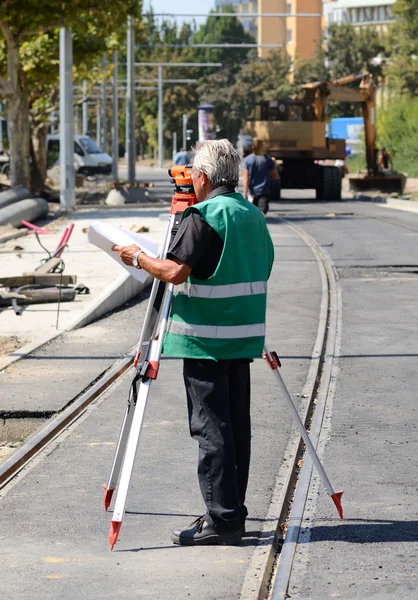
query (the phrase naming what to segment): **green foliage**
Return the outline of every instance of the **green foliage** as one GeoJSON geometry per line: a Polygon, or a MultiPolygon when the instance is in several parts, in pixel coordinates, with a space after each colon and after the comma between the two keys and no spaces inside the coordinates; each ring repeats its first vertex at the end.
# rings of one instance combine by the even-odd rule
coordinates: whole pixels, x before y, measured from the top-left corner
{"type": "Polygon", "coordinates": [[[322,41],[319,45],[315,54],[311,59],[296,59],[294,66],[294,83],[298,86],[308,83],[318,81],[325,81],[331,78],[328,68],[326,66],[326,56],[322,41]]]}
{"type": "Polygon", "coordinates": [[[256,102],[263,100],[270,100],[291,95],[295,90],[294,86],[289,83],[288,77],[291,63],[288,55],[281,51],[275,51],[270,54],[269,58],[263,59],[256,58],[243,64],[238,71],[235,66],[216,72],[203,80],[198,90],[201,99],[213,103],[215,107],[215,118],[220,128],[219,137],[226,137],[235,143],[237,139],[239,131],[250,115],[256,102]]]}
{"type": "Polygon", "coordinates": [[[351,24],[343,24],[341,25],[333,24],[329,27],[326,40],[327,44],[326,56],[331,78],[336,79],[349,75],[367,71],[375,75],[381,75],[382,69],[380,65],[376,65],[373,59],[381,54],[387,53],[387,49],[380,39],[377,31],[373,28],[367,28],[355,29],[351,24]]]}
{"type": "Polygon", "coordinates": [[[378,118],[377,129],[378,143],[379,147],[384,146],[392,156],[394,162],[394,166],[397,170],[406,171],[411,177],[418,177],[418,98],[410,98],[406,96],[401,97],[396,96],[391,98],[387,108],[379,111],[378,118]]]}
{"type": "MultiPolygon", "coordinates": [[[[203,43],[207,44],[226,43],[255,43],[254,37],[245,31],[240,20],[234,17],[208,17],[206,21],[194,34],[191,38],[190,42],[196,44],[203,43]]],[[[201,49],[194,49],[190,53],[194,60],[201,62],[220,62],[226,67],[234,67],[238,69],[240,64],[246,61],[250,49],[246,48],[203,48],[201,49]]],[[[216,10],[216,12],[234,12],[234,6],[230,4],[226,4],[216,10]]]]}
{"type": "Polygon", "coordinates": [[[398,0],[393,8],[394,13],[397,19],[396,25],[392,28],[390,41],[392,49],[392,59],[387,70],[389,77],[389,83],[392,88],[402,93],[408,93],[412,95],[418,94],[418,0],[398,0]]]}

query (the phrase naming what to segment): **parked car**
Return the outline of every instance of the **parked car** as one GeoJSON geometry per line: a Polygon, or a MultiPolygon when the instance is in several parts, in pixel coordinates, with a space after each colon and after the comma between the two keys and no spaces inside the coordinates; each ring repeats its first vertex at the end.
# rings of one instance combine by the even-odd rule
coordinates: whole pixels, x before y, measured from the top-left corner
{"type": "MultiPolygon", "coordinates": [[[[89,135],[74,135],[74,168],[76,173],[89,175],[100,174],[110,174],[112,166],[112,158],[99,147],[89,135]]],[[[60,134],[51,134],[47,136],[47,164],[49,168],[59,163],[60,149],[60,134]]]]}

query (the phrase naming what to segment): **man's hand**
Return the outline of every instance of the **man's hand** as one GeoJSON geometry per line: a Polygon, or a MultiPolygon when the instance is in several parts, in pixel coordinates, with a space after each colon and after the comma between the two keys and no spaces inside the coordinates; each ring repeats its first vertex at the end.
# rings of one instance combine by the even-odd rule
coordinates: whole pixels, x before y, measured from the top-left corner
{"type": "Polygon", "coordinates": [[[116,245],[112,247],[112,250],[118,252],[120,257],[124,264],[129,266],[133,266],[132,259],[133,261],[134,254],[140,250],[140,248],[134,244],[127,246],[120,246],[116,245]]]}

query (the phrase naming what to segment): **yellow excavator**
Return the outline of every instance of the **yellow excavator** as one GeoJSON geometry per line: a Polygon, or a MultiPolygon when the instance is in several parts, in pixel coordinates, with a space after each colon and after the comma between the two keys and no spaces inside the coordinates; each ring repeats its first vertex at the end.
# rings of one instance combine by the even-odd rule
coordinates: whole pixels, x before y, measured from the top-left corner
{"type": "Polygon", "coordinates": [[[367,174],[349,177],[350,188],[355,191],[362,191],[376,189],[387,192],[403,192],[407,178],[402,174],[391,171],[385,172],[380,171],[377,164],[376,133],[376,87],[371,74],[363,73],[359,75],[352,75],[333,81],[307,83],[303,87],[303,97],[299,99],[287,99],[258,102],[244,129],[246,139],[257,137],[263,139],[268,147],[270,155],[280,161],[280,189],[315,189],[317,199],[326,200],[339,200],[341,196],[342,176],[341,169],[333,163],[346,160],[345,139],[326,138],[326,127],[328,103],[331,100],[361,104],[364,120],[367,174]],[[358,81],[360,86],[355,89],[346,85],[358,81]]]}

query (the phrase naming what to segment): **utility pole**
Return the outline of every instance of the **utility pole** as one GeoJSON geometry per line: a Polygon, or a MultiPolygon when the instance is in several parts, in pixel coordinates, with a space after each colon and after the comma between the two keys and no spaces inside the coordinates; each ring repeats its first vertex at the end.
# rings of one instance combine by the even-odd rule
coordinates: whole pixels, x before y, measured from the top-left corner
{"type": "Polygon", "coordinates": [[[172,155],[172,159],[174,163],[175,156],[177,153],[177,132],[173,132],[172,135],[173,150],[172,155]]]}
{"type": "Polygon", "coordinates": [[[73,209],[75,204],[74,187],[75,182],[74,171],[74,151],[73,130],[72,81],[72,34],[71,29],[61,28],[60,31],[60,203],[61,207],[65,212],[73,209]]]}
{"type": "Polygon", "coordinates": [[[134,52],[135,48],[134,31],[134,25],[132,16],[128,16],[127,45],[127,84],[126,107],[126,144],[128,175],[128,182],[132,183],[135,182],[135,164],[136,160],[135,127],[135,61],[134,52]]]}
{"type": "Polygon", "coordinates": [[[182,119],[182,146],[184,149],[185,150],[187,149],[186,130],[187,127],[188,117],[186,114],[183,114],[182,119]]]}
{"type": "Polygon", "coordinates": [[[100,146],[101,118],[100,100],[98,99],[97,98],[96,109],[96,142],[98,146],[100,146]]]}
{"type": "Polygon", "coordinates": [[[87,133],[88,129],[88,112],[87,91],[87,81],[83,79],[83,93],[82,114],[82,133],[83,135],[87,133]]]}
{"type": "Polygon", "coordinates": [[[112,106],[112,176],[114,181],[118,181],[118,156],[119,152],[118,149],[119,145],[118,134],[118,55],[117,51],[114,51],[113,56],[113,61],[114,65],[113,72],[112,106]]]}
{"type": "Polygon", "coordinates": [[[105,153],[107,150],[107,112],[106,89],[106,83],[105,72],[107,64],[106,57],[104,54],[102,58],[102,63],[103,77],[101,85],[101,119],[100,142],[100,146],[105,153]]]}
{"type": "Polygon", "coordinates": [[[161,169],[163,166],[163,110],[163,87],[162,72],[162,68],[160,65],[158,68],[158,165],[161,169]]]}
{"type": "Polygon", "coordinates": [[[74,108],[74,131],[76,135],[79,135],[79,107],[76,105],[74,108]]]}

